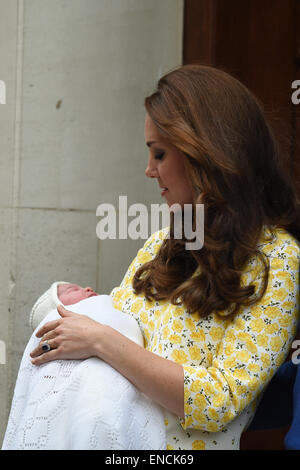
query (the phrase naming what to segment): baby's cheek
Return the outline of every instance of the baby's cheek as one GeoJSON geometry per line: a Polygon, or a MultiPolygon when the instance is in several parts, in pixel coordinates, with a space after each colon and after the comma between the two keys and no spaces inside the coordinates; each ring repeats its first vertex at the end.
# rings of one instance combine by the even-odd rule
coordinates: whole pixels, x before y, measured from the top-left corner
{"type": "Polygon", "coordinates": [[[87,296],[85,292],[81,292],[77,291],[75,292],[71,292],[64,296],[65,297],[65,301],[61,300],[64,305],[69,305],[74,304],[86,298],[87,298],[87,296]]]}
{"type": "Polygon", "coordinates": [[[67,300],[68,302],[67,296],[66,296],[62,294],[57,296],[59,297],[58,298],[63,305],[67,305],[67,300]]]}

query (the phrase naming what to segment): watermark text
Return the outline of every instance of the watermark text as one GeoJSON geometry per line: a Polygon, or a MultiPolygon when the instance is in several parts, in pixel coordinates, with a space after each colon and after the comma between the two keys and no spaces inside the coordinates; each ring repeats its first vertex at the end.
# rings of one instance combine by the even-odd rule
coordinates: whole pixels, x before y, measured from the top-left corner
{"type": "Polygon", "coordinates": [[[293,364],[298,365],[300,362],[300,340],[294,340],[292,344],[292,349],[296,349],[293,353],[292,352],[291,360],[293,364]],[[299,348],[297,349],[295,348],[299,348]]]}
{"type": "Polygon", "coordinates": [[[4,341],[2,340],[0,340],[0,364],[6,364],[6,345],[4,341]]]}
{"type": "Polygon", "coordinates": [[[159,204],[151,204],[150,213],[146,205],[139,203],[132,204],[128,208],[127,198],[126,194],[119,197],[119,206],[117,210],[111,203],[102,203],[97,207],[96,214],[102,218],[97,224],[96,231],[97,237],[102,240],[109,239],[148,239],[152,234],[161,229],[170,226],[170,218],[172,213],[174,224],[174,239],[186,239],[185,248],[188,250],[199,250],[203,247],[204,241],[204,204],[196,204],[196,208],[191,204],[185,204],[182,208],[180,204],[174,204],[169,207],[167,203],[159,204]],[[128,217],[134,218],[129,221],[128,217]],[[149,226],[151,227],[149,232],[149,226]]]}
{"type": "Polygon", "coordinates": [[[6,86],[4,81],[2,80],[0,80],[0,104],[6,104],[6,86]]]}

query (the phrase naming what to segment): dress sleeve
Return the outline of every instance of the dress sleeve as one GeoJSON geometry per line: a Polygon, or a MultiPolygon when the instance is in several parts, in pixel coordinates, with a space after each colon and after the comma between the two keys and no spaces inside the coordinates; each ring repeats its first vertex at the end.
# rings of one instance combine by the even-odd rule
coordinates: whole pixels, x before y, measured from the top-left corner
{"type": "Polygon", "coordinates": [[[299,247],[295,244],[283,244],[278,250],[269,257],[270,265],[268,287],[262,299],[253,306],[245,307],[231,320],[224,318],[226,324],[224,335],[217,348],[209,367],[183,365],[184,371],[184,419],[180,418],[181,425],[184,429],[191,428],[214,432],[220,431],[223,427],[240,414],[251,402],[255,401],[287,356],[296,331],[299,311],[299,247]]]}

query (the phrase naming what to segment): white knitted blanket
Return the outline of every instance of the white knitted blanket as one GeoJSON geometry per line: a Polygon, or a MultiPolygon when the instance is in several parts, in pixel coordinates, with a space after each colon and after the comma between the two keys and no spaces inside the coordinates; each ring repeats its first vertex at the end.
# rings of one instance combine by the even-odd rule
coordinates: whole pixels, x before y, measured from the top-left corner
{"type": "MultiPolygon", "coordinates": [[[[34,334],[44,323],[59,317],[54,309],[41,323],[31,337],[23,355],[16,383],[11,410],[3,444],[2,450],[17,449],[100,450],[158,450],[166,448],[165,428],[163,411],[160,407],[138,390],[122,375],[99,358],[91,358],[84,360],[57,360],[38,366],[32,365],[29,354],[37,345],[40,340],[34,334]]],[[[66,308],[76,313],[86,314],[95,320],[113,327],[143,347],[143,338],[137,322],[131,317],[113,308],[110,297],[102,295],[84,300],[66,308]]]]}

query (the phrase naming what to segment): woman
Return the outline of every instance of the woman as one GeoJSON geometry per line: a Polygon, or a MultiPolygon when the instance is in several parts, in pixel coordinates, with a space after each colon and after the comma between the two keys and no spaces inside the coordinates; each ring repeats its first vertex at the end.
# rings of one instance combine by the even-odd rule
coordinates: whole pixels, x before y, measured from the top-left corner
{"type": "Polygon", "coordinates": [[[145,350],[114,330],[58,307],[61,319],[44,325],[37,335],[44,340],[49,340],[52,350],[44,354],[39,346],[32,354],[35,365],[58,358],[78,358],[98,356],[118,370],[142,391],[165,409],[168,449],[204,449],[239,448],[240,435],[255,411],[257,399],[287,355],[296,330],[298,308],[299,236],[299,204],[292,179],[287,172],[273,135],[256,100],[242,84],[222,71],[198,65],[186,65],[173,70],[160,79],[155,93],[146,99],[145,139],[150,151],[146,175],[156,180],[169,205],[204,204],[205,225],[203,249],[185,250],[186,240],[175,239],[173,219],[169,230],[158,231],[145,244],[131,264],[120,286],[111,291],[114,307],[133,316],[138,322],[145,338],[145,350]]]}

